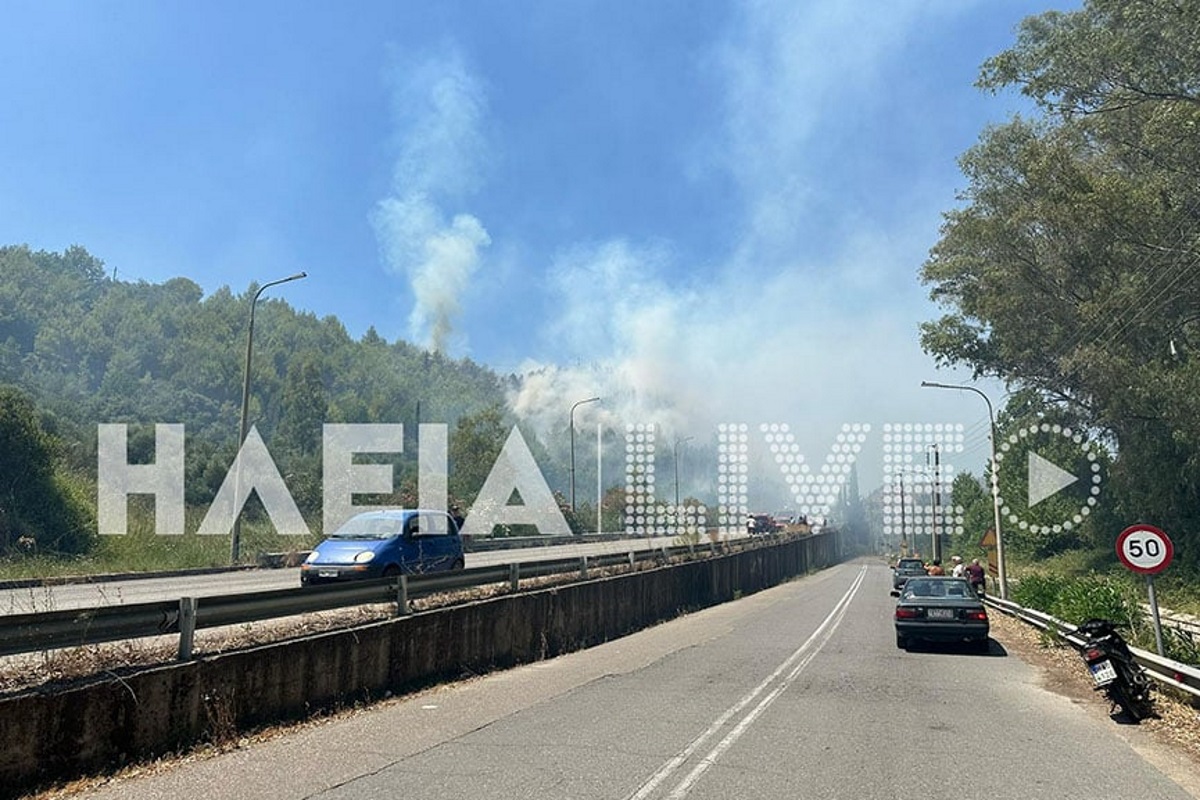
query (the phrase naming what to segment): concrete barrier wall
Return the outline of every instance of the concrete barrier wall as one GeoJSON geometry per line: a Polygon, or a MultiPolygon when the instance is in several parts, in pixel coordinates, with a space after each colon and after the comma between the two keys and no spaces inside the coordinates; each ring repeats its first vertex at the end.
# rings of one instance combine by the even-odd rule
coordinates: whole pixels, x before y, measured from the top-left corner
{"type": "Polygon", "coordinates": [[[839,536],[830,533],[676,565],[486,600],[175,664],[133,670],[62,688],[46,688],[0,698],[0,796],[12,796],[34,786],[109,770],[128,762],[171,752],[197,742],[221,739],[260,725],[300,718],[329,708],[559,655],[621,636],[681,614],[764,589],[840,560],[839,536]]]}

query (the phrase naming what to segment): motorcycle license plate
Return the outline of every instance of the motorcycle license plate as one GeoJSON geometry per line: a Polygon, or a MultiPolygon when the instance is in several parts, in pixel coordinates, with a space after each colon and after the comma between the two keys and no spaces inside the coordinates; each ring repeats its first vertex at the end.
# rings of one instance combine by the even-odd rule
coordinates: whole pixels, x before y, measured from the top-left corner
{"type": "Polygon", "coordinates": [[[1117,680],[1117,675],[1115,669],[1110,660],[1104,660],[1089,665],[1094,681],[1097,686],[1102,686],[1117,680]]]}

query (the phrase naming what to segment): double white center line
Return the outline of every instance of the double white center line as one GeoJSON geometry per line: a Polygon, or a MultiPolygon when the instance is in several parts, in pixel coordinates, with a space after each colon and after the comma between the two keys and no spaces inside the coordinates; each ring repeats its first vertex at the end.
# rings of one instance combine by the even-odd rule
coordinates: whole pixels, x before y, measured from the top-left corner
{"type": "Polygon", "coordinates": [[[671,800],[680,800],[685,798],[699,778],[749,729],[754,722],[797,678],[833,635],[865,577],[867,569],[863,566],[848,589],[814,633],[762,682],[721,715],[701,734],[676,755],[663,764],[637,791],[628,796],[627,800],[644,800],[652,795],[659,786],[671,778],[703,747],[736,717],[746,711],[723,738],[705,754],[667,796],[671,800]]]}

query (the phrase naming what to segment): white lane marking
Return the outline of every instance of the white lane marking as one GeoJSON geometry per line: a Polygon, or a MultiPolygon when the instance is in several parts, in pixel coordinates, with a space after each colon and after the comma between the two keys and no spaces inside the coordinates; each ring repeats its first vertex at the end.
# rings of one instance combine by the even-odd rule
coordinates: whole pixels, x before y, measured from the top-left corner
{"type": "Polygon", "coordinates": [[[707,769],[715,764],[718,759],[746,732],[756,719],[790,686],[830,639],[845,615],[850,601],[861,585],[866,571],[864,566],[840,608],[835,608],[835,617],[828,618],[822,626],[830,625],[814,648],[796,665],[789,675],[758,704],[724,739],[716,745],[668,796],[669,800],[682,800],[707,769]]]}
{"type": "MultiPolygon", "coordinates": [[[[634,793],[625,800],[645,800],[662,783],[674,773],[703,745],[723,728],[729,720],[749,705],[781,676],[791,670],[783,684],[772,692],[746,717],[732,733],[715,748],[704,759],[716,759],[745,729],[798,675],[824,645],[844,615],[850,601],[861,585],[868,569],[863,566],[850,587],[821,624],[808,639],[755,688],[721,715],[704,731],[675,756],[666,762],[634,793]],[[804,658],[808,650],[819,637],[822,641],[808,658],[804,658]]],[[[694,771],[672,792],[673,799],[681,790],[685,793],[707,767],[703,761],[694,771]]]]}

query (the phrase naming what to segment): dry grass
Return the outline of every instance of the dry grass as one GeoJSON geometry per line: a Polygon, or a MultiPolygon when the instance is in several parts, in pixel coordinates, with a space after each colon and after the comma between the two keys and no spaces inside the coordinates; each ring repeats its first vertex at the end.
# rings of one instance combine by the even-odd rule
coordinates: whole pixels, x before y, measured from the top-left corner
{"type": "MultiPolygon", "coordinates": [[[[0,696],[33,689],[43,690],[95,679],[112,679],[134,669],[169,663],[177,658],[178,634],[33,653],[0,658],[0,696]]],[[[325,611],[298,616],[196,631],[193,646],[193,657],[202,657],[371,623],[396,617],[396,604],[386,603],[325,611]]],[[[512,593],[508,582],[445,593],[409,601],[410,613],[487,599],[512,593]]],[[[520,585],[521,591],[571,583],[580,580],[576,572],[522,579],[520,585]]],[[[628,565],[601,568],[589,567],[588,576],[592,579],[630,572],[628,565]]],[[[639,561],[634,568],[640,570],[653,568],[656,563],[639,561]]]]}

